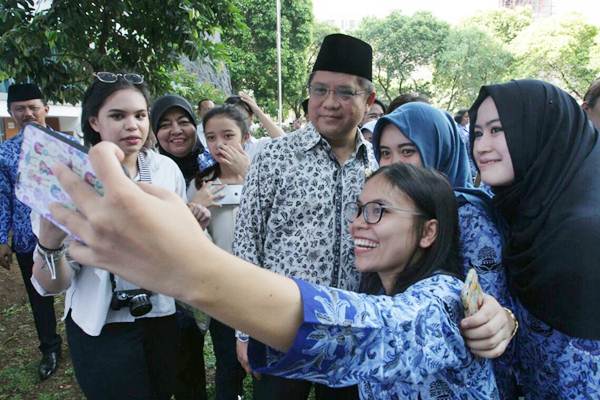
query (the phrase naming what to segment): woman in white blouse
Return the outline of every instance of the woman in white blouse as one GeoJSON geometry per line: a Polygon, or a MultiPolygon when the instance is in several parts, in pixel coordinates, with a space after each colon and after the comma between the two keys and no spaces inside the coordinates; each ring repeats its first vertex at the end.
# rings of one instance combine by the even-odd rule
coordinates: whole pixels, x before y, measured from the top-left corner
{"type": "MultiPolygon", "coordinates": [[[[66,234],[43,218],[39,223],[38,244],[32,280],[39,293],[50,295],[66,291],[65,306],[65,322],[70,351],[77,379],[87,399],[170,399],[174,389],[177,340],[178,331],[174,315],[176,302],[170,297],[144,290],[117,276],[89,265],[80,265],[65,258],[65,244],[66,234]],[[54,280],[48,271],[55,268],[54,280]]],[[[166,157],[149,150],[155,140],[149,129],[148,106],[148,94],[141,75],[133,74],[118,74],[102,72],[95,74],[95,80],[85,93],[82,105],[82,127],[86,143],[91,146],[101,141],[112,141],[126,154],[123,164],[132,179],[158,186],[185,198],[185,182],[177,165],[166,157]]]]}

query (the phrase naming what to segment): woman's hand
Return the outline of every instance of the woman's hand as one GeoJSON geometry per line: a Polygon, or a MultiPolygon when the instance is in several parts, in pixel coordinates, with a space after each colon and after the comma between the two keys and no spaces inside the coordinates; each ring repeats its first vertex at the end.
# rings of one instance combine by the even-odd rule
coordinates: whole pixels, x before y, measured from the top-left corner
{"type": "Polygon", "coordinates": [[[461,330],[466,343],[472,353],[478,356],[486,358],[496,358],[502,355],[510,342],[512,333],[515,327],[514,320],[510,317],[505,309],[492,296],[485,294],[483,303],[478,312],[471,316],[466,318],[461,321],[461,330]]]}
{"type": "Polygon", "coordinates": [[[236,340],[236,352],[238,361],[247,374],[252,374],[257,379],[261,379],[261,373],[253,372],[250,366],[248,355],[248,341],[243,342],[239,340],[236,340]]]}
{"type": "Polygon", "coordinates": [[[251,160],[238,142],[233,145],[228,145],[226,144],[220,145],[219,150],[222,152],[224,160],[220,162],[225,164],[237,175],[245,179],[251,160]]]}
{"type": "Polygon", "coordinates": [[[102,142],[90,150],[90,160],[97,177],[103,182],[105,189],[104,197],[99,195],[68,168],[62,165],[53,166],[53,171],[78,208],[77,213],[56,203],[49,205],[54,218],[82,240],[70,242],[69,254],[81,264],[99,266],[147,289],[175,297],[187,295],[194,292],[190,277],[194,275],[194,258],[203,253],[203,247],[210,247],[210,243],[187,207],[177,195],[161,188],[145,183],[135,183],[125,176],[120,163],[124,157],[123,152],[112,143],[102,142]],[[173,273],[174,265],[179,265],[179,273],[173,273]]]}
{"type": "Polygon", "coordinates": [[[207,208],[212,207],[221,207],[221,204],[218,202],[225,196],[220,193],[224,188],[226,186],[222,184],[218,184],[211,182],[206,182],[194,195],[190,203],[195,203],[207,208]]]}
{"type": "Polygon", "coordinates": [[[55,203],[49,206],[55,220],[82,240],[70,242],[69,252],[73,259],[82,264],[96,266],[113,273],[145,289],[177,298],[202,310],[226,324],[249,334],[258,340],[280,351],[289,349],[302,322],[302,305],[299,288],[294,281],[243,261],[214,246],[206,236],[184,202],[175,194],[147,183],[135,183],[124,174],[121,164],[125,154],[114,143],[100,142],[89,151],[89,159],[98,179],[103,183],[105,191],[102,197],[65,165],[53,166],[52,171],[77,207],[77,212],[55,203]]]}
{"type": "Polygon", "coordinates": [[[210,222],[211,214],[209,210],[205,207],[200,204],[191,202],[187,204],[190,210],[202,228],[202,229],[206,229],[210,222]]]}
{"type": "Polygon", "coordinates": [[[253,98],[249,95],[243,92],[239,92],[238,94],[242,101],[244,101],[250,108],[255,115],[262,112],[262,111],[253,98]]]}
{"type": "Polygon", "coordinates": [[[55,249],[60,248],[62,244],[67,235],[63,230],[57,227],[51,222],[44,217],[40,217],[40,223],[39,242],[42,247],[49,249],[55,249]]]}

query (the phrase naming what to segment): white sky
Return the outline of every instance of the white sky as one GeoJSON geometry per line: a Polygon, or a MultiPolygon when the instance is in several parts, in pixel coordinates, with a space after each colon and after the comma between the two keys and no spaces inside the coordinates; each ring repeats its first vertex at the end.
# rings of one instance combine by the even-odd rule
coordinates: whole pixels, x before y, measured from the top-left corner
{"type": "MultiPolygon", "coordinates": [[[[313,9],[316,19],[321,21],[334,20],[359,20],[366,16],[384,17],[399,8],[403,14],[410,15],[419,10],[430,11],[437,17],[451,23],[456,23],[482,10],[490,10],[498,7],[499,0],[368,0],[313,0],[313,9]]],[[[552,0],[553,6],[556,15],[576,11],[588,16],[591,22],[600,25],[600,0],[552,0]]]]}

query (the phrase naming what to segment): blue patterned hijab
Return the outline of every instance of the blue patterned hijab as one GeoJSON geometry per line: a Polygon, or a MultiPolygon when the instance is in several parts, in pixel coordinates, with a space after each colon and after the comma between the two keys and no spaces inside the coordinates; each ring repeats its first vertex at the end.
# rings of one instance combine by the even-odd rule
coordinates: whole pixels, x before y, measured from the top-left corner
{"type": "Polygon", "coordinates": [[[436,169],[447,177],[455,192],[459,204],[466,202],[477,204],[489,209],[490,196],[481,190],[474,187],[472,182],[467,149],[460,137],[457,126],[453,118],[448,114],[422,102],[408,103],[379,119],[375,127],[372,142],[376,159],[380,162],[380,144],[383,128],[390,123],[396,126],[416,147],[420,155],[424,167],[436,169]]]}

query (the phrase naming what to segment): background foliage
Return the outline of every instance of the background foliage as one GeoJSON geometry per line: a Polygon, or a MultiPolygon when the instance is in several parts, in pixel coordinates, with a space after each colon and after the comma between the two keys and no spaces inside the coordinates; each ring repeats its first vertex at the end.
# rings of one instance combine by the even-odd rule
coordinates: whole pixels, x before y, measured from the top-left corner
{"type": "MultiPolygon", "coordinates": [[[[227,64],[231,74],[232,84],[235,90],[250,91],[258,99],[259,105],[276,116],[277,99],[276,18],[276,9],[275,0],[238,0],[239,6],[248,30],[233,31],[223,37],[229,52],[227,64]]],[[[311,44],[313,20],[312,0],[281,0],[281,10],[283,98],[286,110],[299,111],[301,101],[306,97],[306,70],[309,45],[311,44]]]]}
{"type": "MultiPolygon", "coordinates": [[[[251,92],[262,107],[272,115],[276,115],[277,91],[275,36],[275,0],[96,0],[77,2],[73,0],[36,1],[32,0],[0,0],[0,80],[10,78],[20,81],[32,79],[43,87],[51,100],[76,103],[96,70],[137,71],[144,74],[154,94],[177,92],[193,101],[206,96],[221,101],[227,95],[210,82],[204,82],[181,66],[181,55],[193,60],[211,59],[215,65],[225,65],[230,75],[233,89],[251,92]]],[[[478,14],[455,25],[450,25],[427,12],[418,12],[409,16],[397,10],[385,18],[366,17],[352,34],[364,39],[374,47],[374,81],[379,97],[387,102],[402,93],[417,92],[426,95],[437,105],[450,111],[469,106],[481,85],[516,78],[533,78],[544,79],[561,86],[580,99],[593,79],[600,74],[600,27],[589,24],[580,14],[556,18],[534,18],[530,8],[496,10],[478,14]]],[[[284,115],[300,115],[300,103],[306,96],[306,82],[323,37],[339,29],[313,19],[311,0],[282,0],[282,46],[284,115]]]]}
{"type": "Polygon", "coordinates": [[[162,93],[171,89],[171,74],[178,69],[180,55],[185,55],[192,59],[207,55],[218,58],[223,56],[224,47],[208,39],[213,35],[226,31],[245,29],[234,0],[119,0],[92,0],[83,2],[71,0],[51,1],[46,9],[39,9],[43,3],[30,0],[1,0],[0,5],[0,67],[3,77],[10,77],[19,82],[32,77],[44,90],[52,100],[75,103],[80,99],[85,88],[90,83],[93,71],[135,71],[144,75],[153,92],[162,93]]]}

